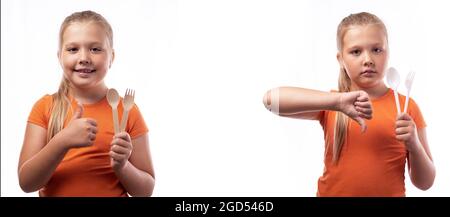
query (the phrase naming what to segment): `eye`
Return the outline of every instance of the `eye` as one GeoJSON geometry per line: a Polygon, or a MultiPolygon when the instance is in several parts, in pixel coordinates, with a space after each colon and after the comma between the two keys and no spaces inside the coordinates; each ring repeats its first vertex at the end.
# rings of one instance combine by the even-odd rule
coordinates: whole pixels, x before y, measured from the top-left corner
{"type": "Polygon", "coordinates": [[[350,54],[357,56],[362,53],[361,52],[361,51],[357,49],[353,50],[352,51],[351,49],[350,54]]]}
{"type": "Polygon", "coordinates": [[[375,48],[374,47],[373,52],[378,53],[384,52],[383,51],[383,49],[381,48],[375,48]]]}
{"type": "Polygon", "coordinates": [[[79,49],[74,47],[70,47],[65,50],[71,53],[77,52],[78,50],[79,49]]]}
{"type": "Polygon", "coordinates": [[[99,47],[95,47],[90,50],[95,53],[96,52],[101,52],[103,49],[99,47]]]}

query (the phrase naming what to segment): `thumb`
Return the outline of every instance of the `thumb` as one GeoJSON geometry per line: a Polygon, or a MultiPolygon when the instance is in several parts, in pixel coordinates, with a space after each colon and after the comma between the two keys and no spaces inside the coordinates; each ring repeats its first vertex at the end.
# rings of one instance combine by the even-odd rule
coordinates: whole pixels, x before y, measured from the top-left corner
{"type": "Polygon", "coordinates": [[[404,120],[409,121],[413,119],[406,113],[400,113],[399,115],[398,113],[397,120],[404,120]]]}
{"type": "Polygon", "coordinates": [[[364,133],[367,129],[367,125],[365,123],[364,119],[360,117],[356,117],[355,120],[361,127],[361,132],[364,133]]]}
{"type": "Polygon", "coordinates": [[[77,105],[77,107],[75,111],[71,120],[71,121],[77,119],[81,118],[83,114],[84,109],[81,103],[78,102],[77,105]]]}

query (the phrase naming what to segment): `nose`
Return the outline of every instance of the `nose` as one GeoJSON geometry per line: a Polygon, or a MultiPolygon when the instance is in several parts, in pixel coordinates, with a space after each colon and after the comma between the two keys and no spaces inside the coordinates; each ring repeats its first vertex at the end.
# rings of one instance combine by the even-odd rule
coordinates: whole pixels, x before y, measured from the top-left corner
{"type": "Polygon", "coordinates": [[[367,52],[365,52],[364,55],[364,66],[369,66],[374,65],[374,64],[371,54],[367,52]]]}
{"type": "Polygon", "coordinates": [[[81,49],[80,53],[79,60],[78,59],[79,64],[86,65],[84,64],[89,64],[91,60],[90,59],[90,55],[89,51],[85,49],[81,49]]]}

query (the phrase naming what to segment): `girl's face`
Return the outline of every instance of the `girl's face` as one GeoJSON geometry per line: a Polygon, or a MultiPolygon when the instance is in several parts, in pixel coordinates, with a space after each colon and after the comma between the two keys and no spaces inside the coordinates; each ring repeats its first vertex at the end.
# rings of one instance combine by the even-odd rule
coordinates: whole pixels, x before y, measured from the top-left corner
{"type": "Polygon", "coordinates": [[[76,87],[81,89],[90,88],[103,84],[103,80],[114,58],[114,52],[110,46],[107,36],[102,26],[94,22],[76,22],[69,25],[64,31],[62,36],[61,49],[58,53],[58,57],[66,78],[76,87]]]}
{"type": "Polygon", "coordinates": [[[383,80],[387,64],[388,54],[387,40],[384,30],[378,25],[355,25],[349,27],[343,36],[342,43],[342,48],[337,57],[341,67],[345,69],[352,82],[352,89],[356,85],[357,89],[366,88],[372,88],[380,85],[384,85],[383,80]]]}

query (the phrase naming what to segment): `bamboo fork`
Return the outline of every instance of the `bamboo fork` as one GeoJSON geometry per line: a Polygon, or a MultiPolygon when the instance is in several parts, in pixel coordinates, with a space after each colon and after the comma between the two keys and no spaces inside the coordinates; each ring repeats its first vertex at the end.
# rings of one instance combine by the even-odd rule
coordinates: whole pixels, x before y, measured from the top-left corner
{"type": "Polygon", "coordinates": [[[120,132],[124,131],[127,124],[128,114],[134,104],[134,100],[135,92],[133,89],[128,89],[127,87],[125,94],[123,102],[123,107],[124,109],[122,117],[120,124],[120,132]]]}

